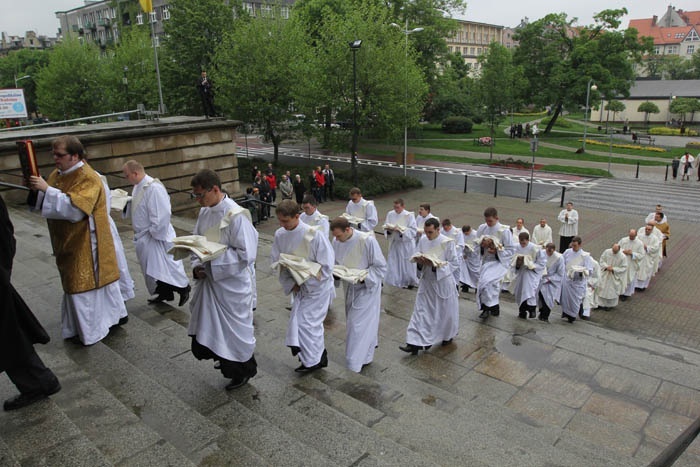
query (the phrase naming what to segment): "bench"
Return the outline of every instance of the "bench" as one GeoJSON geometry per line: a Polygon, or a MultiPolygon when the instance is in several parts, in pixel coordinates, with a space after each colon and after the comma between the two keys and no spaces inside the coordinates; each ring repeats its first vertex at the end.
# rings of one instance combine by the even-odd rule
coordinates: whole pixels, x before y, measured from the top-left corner
{"type": "Polygon", "coordinates": [[[650,145],[654,145],[655,141],[655,137],[654,139],[651,135],[639,135],[633,134],[632,138],[634,142],[638,142],[641,144],[642,142],[646,142],[646,144],[650,145]]]}

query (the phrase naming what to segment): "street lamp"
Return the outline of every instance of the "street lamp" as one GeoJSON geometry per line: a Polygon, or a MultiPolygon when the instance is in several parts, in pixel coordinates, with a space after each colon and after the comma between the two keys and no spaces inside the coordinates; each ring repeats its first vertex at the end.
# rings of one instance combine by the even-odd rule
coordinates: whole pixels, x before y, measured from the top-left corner
{"type": "Polygon", "coordinates": [[[584,115],[584,131],[582,147],[582,152],[585,153],[587,132],[588,122],[590,119],[588,118],[589,112],[589,108],[590,92],[591,90],[596,91],[598,87],[594,84],[592,84],[593,80],[594,79],[590,79],[587,85],[586,105],[584,115]]]}
{"type": "Polygon", "coordinates": [[[129,110],[129,106],[128,87],[128,77],[127,79],[128,66],[124,66],[123,69],[123,79],[122,81],[124,86],[125,98],[126,110],[129,110]]]}
{"type": "Polygon", "coordinates": [[[361,46],[362,40],[357,39],[348,43],[353,55],[353,90],[354,100],[353,123],[352,148],[351,149],[351,168],[353,183],[356,187],[357,183],[357,162],[358,140],[359,135],[357,121],[358,106],[357,91],[356,60],[356,52],[361,46]]]}
{"type": "MultiPolygon", "coordinates": [[[[425,28],[419,27],[409,30],[408,27],[408,18],[406,18],[405,27],[402,31],[405,36],[405,90],[404,113],[404,149],[403,158],[404,176],[407,176],[407,128],[408,120],[407,104],[408,98],[408,35],[423,31],[425,28]]],[[[401,28],[397,23],[391,23],[393,27],[401,28]]]]}
{"type": "Polygon", "coordinates": [[[14,74],[15,88],[19,89],[19,84],[18,86],[19,81],[26,79],[31,78],[31,75],[26,75],[19,78],[15,75],[14,74]]]}

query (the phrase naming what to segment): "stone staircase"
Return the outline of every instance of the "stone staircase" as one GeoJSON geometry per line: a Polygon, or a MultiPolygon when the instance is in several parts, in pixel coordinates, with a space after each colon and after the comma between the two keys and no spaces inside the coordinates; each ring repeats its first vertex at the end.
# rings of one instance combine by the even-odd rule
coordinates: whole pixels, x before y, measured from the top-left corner
{"type": "MultiPolygon", "coordinates": [[[[566,199],[574,202],[575,206],[627,214],[645,215],[654,210],[656,204],[662,204],[664,211],[668,214],[671,225],[675,221],[696,222],[700,216],[700,183],[695,178],[689,181],[671,180],[667,182],[652,182],[635,179],[600,179],[597,185],[591,188],[578,188],[567,190],[566,199]]],[[[559,200],[558,196],[552,196],[552,200],[559,200]]]]}
{"type": "MultiPolygon", "coordinates": [[[[665,444],[631,431],[620,436],[620,425],[582,412],[576,395],[595,387],[593,375],[601,363],[616,356],[578,356],[575,343],[584,341],[597,347],[636,341],[584,323],[568,327],[555,322],[548,327],[515,319],[514,305],[506,303],[501,317],[489,325],[477,323],[472,294],[462,296],[460,335],[455,343],[414,357],[399,352],[416,292],[386,288],[379,343],[375,361],[359,375],[344,369],[344,310],[341,296],[337,297],[326,321],[326,344],[331,362],[327,368],[306,376],[292,372],[298,363],[283,344],[288,303],[269,267],[270,236],[261,235],[258,268],[258,307],[255,319],[259,373],[249,384],[235,391],[224,391],[227,382],[209,361],[199,362],[189,353],[188,308],[146,304],[146,294],[126,225],[120,227],[137,288],[137,297],[128,303],[130,321],[96,345],[85,348],[60,340],[59,287],[44,225],[32,215],[14,209],[10,212],[17,232],[18,250],[13,281],[53,337],[51,344],[37,347],[46,364],[55,371],[64,389],[53,397],[20,411],[0,413],[0,466],[47,465],[294,466],[457,465],[480,466],[521,465],[533,466],[640,465],[649,461],[665,444]],[[599,365],[589,372],[585,363],[595,358],[599,365]],[[529,393],[526,404],[518,402],[529,393]]],[[[700,357],[691,351],[676,349],[658,365],[674,363],[676,372],[698,366],[700,357]]],[[[0,398],[6,399],[16,392],[7,378],[0,378],[0,398]]],[[[678,465],[696,465],[700,448],[694,448],[678,465]]],[[[691,377],[683,382],[696,398],[700,383],[691,377]]],[[[177,218],[175,227],[190,232],[193,220],[177,218]]],[[[620,364],[633,358],[620,355],[620,364]]],[[[673,372],[667,379],[682,379],[673,372]]]]}

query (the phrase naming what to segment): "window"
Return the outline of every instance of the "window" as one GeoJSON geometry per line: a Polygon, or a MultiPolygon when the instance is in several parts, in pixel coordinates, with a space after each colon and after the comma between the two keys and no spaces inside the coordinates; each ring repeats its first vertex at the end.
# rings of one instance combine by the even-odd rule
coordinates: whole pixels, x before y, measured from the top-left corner
{"type": "Polygon", "coordinates": [[[166,6],[163,6],[162,12],[162,16],[163,20],[168,20],[170,19],[170,15],[169,8],[166,4],[166,6]]]}
{"type": "Polygon", "coordinates": [[[676,33],[675,36],[675,38],[684,38],[685,36],[685,34],[683,33],[676,33]]]}
{"type": "Polygon", "coordinates": [[[672,45],[668,47],[667,52],[669,54],[676,54],[678,53],[678,49],[676,45],[672,45]]]}
{"type": "Polygon", "coordinates": [[[269,4],[265,4],[261,5],[261,16],[265,18],[269,18],[273,17],[272,8],[273,7],[269,4]]]}
{"type": "Polygon", "coordinates": [[[139,25],[143,25],[143,16],[140,12],[136,17],[137,23],[139,25]]]}
{"type": "Polygon", "coordinates": [[[157,21],[156,11],[155,10],[149,13],[149,21],[152,23],[156,23],[157,21]]]}
{"type": "Polygon", "coordinates": [[[250,16],[255,16],[255,8],[253,3],[247,2],[243,4],[244,8],[250,16]]]}
{"type": "Polygon", "coordinates": [[[659,55],[661,53],[661,49],[660,46],[654,46],[654,53],[655,55],[659,55]]]}
{"type": "Polygon", "coordinates": [[[694,45],[688,45],[686,51],[686,52],[688,55],[692,55],[693,54],[695,49],[694,45]]]}
{"type": "Polygon", "coordinates": [[[287,6],[281,6],[280,9],[280,14],[281,18],[285,19],[289,19],[289,7],[287,6]]]}

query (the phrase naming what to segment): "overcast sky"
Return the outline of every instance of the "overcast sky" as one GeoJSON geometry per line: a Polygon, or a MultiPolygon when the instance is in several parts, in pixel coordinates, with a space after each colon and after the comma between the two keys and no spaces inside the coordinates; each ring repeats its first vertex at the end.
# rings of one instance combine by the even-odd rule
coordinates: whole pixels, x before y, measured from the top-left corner
{"type": "MultiPolygon", "coordinates": [[[[570,18],[577,17],[582,25],[592,23],[592,15],[604,9],[626,7],[630,13],[623,19],[623,26],[627,27],[628,19],[647,18],[655,14],[661,17],[669,5],[667,1],[653,0],[591,0],[558,2],[550,0],[473,0],[468,2],[467,12],[458,16],[468,20],[506,26],[515,26],[526,16],[532,21],[554,12],[565,12],[570,18]]],[[[26,30],[35,30],[41,35],[55,36],[59,23],[54,12],[76,8],[83,4],[83,0],[0,0],[0,31],[15,35],[24,36],[26,30]]],[[[700,9],[697,0],[681,0],[670,3],[677,8],[688,10],[700,9]]]]}

